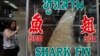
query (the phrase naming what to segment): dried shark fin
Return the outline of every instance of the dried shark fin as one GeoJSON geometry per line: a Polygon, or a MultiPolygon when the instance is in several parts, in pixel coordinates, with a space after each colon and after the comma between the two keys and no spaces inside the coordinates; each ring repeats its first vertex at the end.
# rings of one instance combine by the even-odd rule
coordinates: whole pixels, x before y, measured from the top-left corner
{"type": "Polygon", "coordinates": [[[70,8],[64,13],[64,14],[61,18],[56,27],[48,43],[48,47],[71,47],[71,49],[72,47],[71,52],[73,52],[73,47],[75,47],[75,43],[76,44],[74,39],[73,36],[73,32],[72,34],[73,28],[72,30],[74,20],[75,20],[76,11],[70,8]]]}

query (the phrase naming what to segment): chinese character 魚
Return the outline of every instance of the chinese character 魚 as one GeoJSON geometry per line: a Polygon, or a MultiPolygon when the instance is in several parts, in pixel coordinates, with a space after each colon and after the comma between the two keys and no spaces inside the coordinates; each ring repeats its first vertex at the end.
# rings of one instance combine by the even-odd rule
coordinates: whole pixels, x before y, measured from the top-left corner
{"type": "Polygon", "coordinates": [[[31,26],[29,29],[29,33],[37,34],[40,33],[38,34],[43,34],[43,30],[41,29],[43,22],[41,15],[38,13],[37,13],[32,17],[31,26]]]}

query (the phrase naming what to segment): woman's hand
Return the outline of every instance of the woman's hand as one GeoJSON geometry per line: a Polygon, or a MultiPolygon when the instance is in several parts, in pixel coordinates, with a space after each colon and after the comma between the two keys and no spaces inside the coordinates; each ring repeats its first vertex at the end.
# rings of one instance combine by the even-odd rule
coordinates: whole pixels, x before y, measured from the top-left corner
{"type": "Polygon", "coordinates": [[[19,26],[18,27],[17,25],[16,30],[19,30],[19,26]]]}
{"type": "Polygon", "coordinates": [[[17,25],[16,30],[16,35],[18,33],[19,27],[17,25]]]}

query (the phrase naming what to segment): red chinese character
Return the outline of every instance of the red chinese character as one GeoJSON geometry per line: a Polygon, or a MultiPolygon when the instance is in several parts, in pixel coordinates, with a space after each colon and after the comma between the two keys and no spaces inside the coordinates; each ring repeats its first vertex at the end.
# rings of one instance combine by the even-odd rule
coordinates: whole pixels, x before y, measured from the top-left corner
{"type": "Polygon", "coordinates": [[[38,13],[37,13],[32,17],[31,26],[29,29],[29,33],[37,34],[40,33],[38,34],[43,34],[43,30],[41,29],[42,27],[43,21],[41,15],[38,13]]]}
{"type": "Polygon", "coordinates": [[[91,33],[95,33],[97,31],[94,29],[94,25],[93,21],[94,23],[94,18],[93,17],[89,18],[88,19],[87,15],[84,15],[84,17],[82,21],[82,26],[80,28],[82,29],[81,34],[88,33],[88,34],[91,33]]]}

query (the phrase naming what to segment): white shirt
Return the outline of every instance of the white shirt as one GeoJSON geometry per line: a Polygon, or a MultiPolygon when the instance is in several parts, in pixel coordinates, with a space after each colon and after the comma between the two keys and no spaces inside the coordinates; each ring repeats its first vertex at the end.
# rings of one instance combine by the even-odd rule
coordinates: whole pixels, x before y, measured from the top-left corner
{"type": "Polygon", "coordinates": [[[12,36],[12,37],[8,39],[8,38],[3,32],[3,48],[6,49],[11,49],[15,48],[18,44],[18,38],[16,37],[17,35],[16,34],[12,36]]]}

